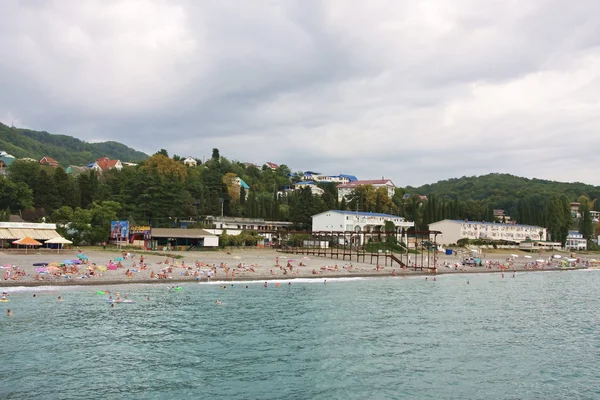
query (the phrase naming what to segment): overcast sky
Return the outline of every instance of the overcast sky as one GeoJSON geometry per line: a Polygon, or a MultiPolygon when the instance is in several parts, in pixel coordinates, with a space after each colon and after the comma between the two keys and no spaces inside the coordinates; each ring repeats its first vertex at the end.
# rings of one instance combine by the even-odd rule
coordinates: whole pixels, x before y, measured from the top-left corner
{"type": "Polygon", "coordinates": [[[378,1],[374,0],[218,1],[3,0],[0,5],[0,120],[6,124],[73,136],[88,141],[115,140],[152,155],[162,148],[180,156],[209,157],[214,146],[227,158],[261,164],[267,161],[287,164],[293,171],[312,170],[328,174],[351,173],[362,179],[391,178],[398,186],[419,185],[455,177],[504,172],[522,176],[600,184],[600,168],[596,155],[600,150],[600,15],[597,1],[505,0],[378,1]]]}

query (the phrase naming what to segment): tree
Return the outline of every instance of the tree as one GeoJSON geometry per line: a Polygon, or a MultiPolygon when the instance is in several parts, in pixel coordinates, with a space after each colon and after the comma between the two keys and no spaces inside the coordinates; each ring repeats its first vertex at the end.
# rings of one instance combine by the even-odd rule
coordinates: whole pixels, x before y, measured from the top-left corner
{"type": "Polygon", "coordinates": [[[22,182],[14,182],[5,178],[0,176],[0,209],[23,210],[34,206],[33,190],[26,184],[22,182]]]}
{"type": "Polygon", "coordinates": [[[579,231],[583,236],[586,240],[591,241],[593,238],[594,233],[594,229],[593,222],[590,210],[589,203],[587,202],[584,203],[582,202],[579,209],[581,216],[579,223],[579,231]]]}
{"type": "Polygon", "coordinates": [[[219,161],[220,159],[220,154],[218,149],[217,148],[213,148],[211,158],[216,161],[219,161]]]}

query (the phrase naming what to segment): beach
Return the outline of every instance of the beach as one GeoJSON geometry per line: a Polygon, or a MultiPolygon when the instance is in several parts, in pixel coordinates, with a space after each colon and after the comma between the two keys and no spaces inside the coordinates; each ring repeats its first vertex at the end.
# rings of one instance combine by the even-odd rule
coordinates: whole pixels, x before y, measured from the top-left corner
{"type": "MultiPolygon", "coordinates": [[[[454,255],[439,255],[437,270],[408,268],[404,270],[397,265],[375,265],[368,263],[333,258],[281,253],[271,249],[238,249],[204,252],[180,252],[158,253],[143,251],[122,251],[115,249],[82,248],[80,253],[76,250],[68,250],[57,253],[46,252],[42,254],[34,252],[27,254],[0,253],[0,269],[3,287],[26,286],[105,285],[109,284],[226,281],[281,280],[301,278],[376,277],[466,273],[505,272],[532,270],[553,270],[561,267],[560,259],[554,259],[552,253],[533,256],[490,253],[481,258],[482,266],[465,266],[461,264],[461,258],[454,255]],[[536,258],[544,263],[536,263],[536,258]],[[50,268],[39,264],[48,264],[50,268]]],[[[576,268],[585,268],[585,258],[581,258],[576,268]]],[[[419,255],[416,261],[420,262],[419,255]]]]}

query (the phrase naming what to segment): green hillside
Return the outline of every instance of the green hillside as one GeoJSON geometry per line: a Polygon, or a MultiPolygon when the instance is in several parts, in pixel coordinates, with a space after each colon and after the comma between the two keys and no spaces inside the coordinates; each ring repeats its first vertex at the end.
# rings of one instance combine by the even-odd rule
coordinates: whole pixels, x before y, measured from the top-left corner
{"type": "Polygon", "coordinates": [[[405,192],[426,195],[433,194],[451,199],[466,200],[484,200],[493,204],[508,199],[514,200],[530,196],[549,196],[553,194],[564,194],[570,199],[574,200],[583,195],[593,199],[600,197],[600,187],[578,182],[569,183],[538,179],[531,179],[505,174],[493,173],[488,175],[456,178],[440,181],[418,187],[406,187],[405,192]]]}
{"type": "Polygon", "coordinates": [[[148,158],[147,154],[135,150],[117,142],[112,141],[99,143],[88,143],[69,136],[51,134],[47,132],[8,127],[0,122],[0,149],[19,158],[29,157],[35,159],[40,159],[45,156],[49,156],[57,160],[62,166],[75,165],[86,165],[102,157],[107,157],[111,159],[117,159],[128,162],[135,162],[142,161],[148,158]]]}

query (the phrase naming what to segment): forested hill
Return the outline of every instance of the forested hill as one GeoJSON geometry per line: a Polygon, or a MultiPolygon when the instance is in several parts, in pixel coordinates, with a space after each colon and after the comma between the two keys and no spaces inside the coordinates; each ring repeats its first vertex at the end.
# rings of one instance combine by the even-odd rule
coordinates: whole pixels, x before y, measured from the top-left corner
{"type": "Polygon", "coordinates": [[[582,196],[586,196],[590,199],[600,198],[600,187],[577,182],[573,183],[568,183],[538,179],[530,179],[507,174],[493,173],[489,175],[455,178],[417,187],[406,187],[406,193],[425,195],[432,195],[465,201],[472,200],[483,200],[502,209],[502,204],[510,199],[511,204],[516,199],[538,196],[549,197],[553,195],[565,195],[573,201],[582,196]]]}
{"type": "Polygon", "coordinates": [[[9,127],[0,122],[0,149],[18,158],[32,158],[38,160],[45,156],[49,156],[55,159],[64,167],[71,165],[86,165],[102,157],[129,162],[143,161],[149,157],[146,153],[135,150],[117,142],[111,141],[99,143],[90,143],[68,136],[51,134],[47,132],[9,127]]]}

